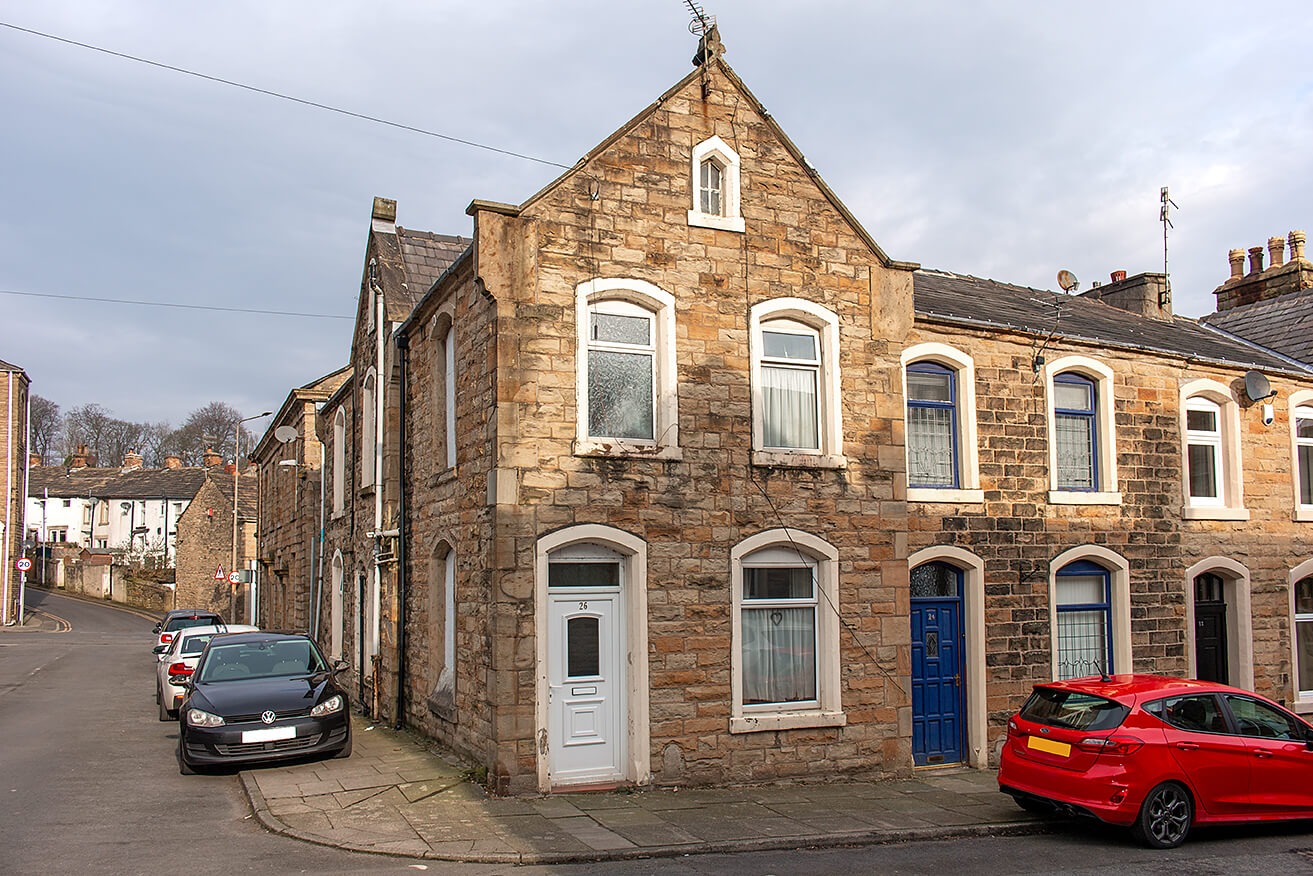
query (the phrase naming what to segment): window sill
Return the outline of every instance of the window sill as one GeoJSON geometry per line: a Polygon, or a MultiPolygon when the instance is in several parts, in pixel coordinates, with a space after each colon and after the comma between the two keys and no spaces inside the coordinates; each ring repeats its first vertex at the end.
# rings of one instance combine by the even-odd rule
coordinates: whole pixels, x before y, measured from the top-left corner
{"type": "Polygon", "coordinates": [[[741,233],[745,231],[745,220],[740,216],[730,217],[703,213],[699,211],[688,210],[688,222],[689,226],[704,227],[741,233]]]}
{"type": "Polygon", "coordinates": [[[1234,508],[1219,506],[1187,506],[1182,507],[1181,515],[1183,520],[1217,520],[1246,521],[1250,519],[1250,512],[1244,508],[1234,508]]]}
{"type": "Polygon", "coordinates": [[[1050,490],[1048,494],[1048,503],[1058,505],[1101,505],[1118,506],[1122,504],[1122,494],[1118,492],[1112,492],[1061,490],[1050,490]]]}
{"type": "Polygon", "coordinates": [[[1297,507],[1294,514],[1294,522],[1313,522],[1313,506],[1306,505],[1297,507]]]}
{"type": "Polygon", "coordinates": [[[661,446],[653,444],[616,439],[606,440],[587,439],[575,441],[572,455],[586,457],[612,457],[643,458],[663,460],[682,460],[682,450],[677,446],[661,446]]]}
{"type": "Polygon", "coordinates": [[[846,469],[847,465],[846,457],[842,455],[781,451],[753,450],[752,455],[753,466],[772,467],[828,469],[846,469]]]}
{"type": "Polygon", "coordinates": [[[740,734],[795,729],[827,727],[838,727],[846,725],[846,713],[829,711],[809,711],[804,712],[770,713],[738,716],[731,718],[730,730],[731,734],[740,734]]]}
{"type": "Polygon", "coordinates": [[[937,488],[909,488],[907,492],[907,501],[912,502],[943,503],[950,504],[980,504],[984,502],[983,490],[977,489],[937,488]]]}
{"type": "Polygon", "coordinates": [[[1296,701],[1290,706],[1291,711],[1301,715],[1309,714],[1313,714],[1313,699],[1301,699],[1296,701]]]}

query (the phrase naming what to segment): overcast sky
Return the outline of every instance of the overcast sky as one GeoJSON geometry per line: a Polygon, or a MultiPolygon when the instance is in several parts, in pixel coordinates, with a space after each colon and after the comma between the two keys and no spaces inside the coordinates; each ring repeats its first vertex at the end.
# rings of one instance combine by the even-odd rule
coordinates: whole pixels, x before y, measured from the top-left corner
{"type": "MultiPolygon", "coordinates": [[[[96,401],[123,419],[180,422],[194,409],[218,399],[249,415],[279,407],[289,391],[346,363],[351,320],[222,313],[31,296],[78,296],[351,316],[357,294],[373,195],[397,199],[400,225],[469,236],[472,198],[520,203],[559,173],[557,168],[280,100],[17,31],[16,26],[569,166],[686,73],[696,44],[681,0],[313,0],[233,0],[205,4],[158,0],[42,0],[0,8],[0,328],[0,358],[26,369],[37,392],[67,409],[96,401]]],[[[1161,185],[1181,207],[1169,240],[1176,312],[1194,317],[1213,311],[1212,290],[1228,276],[1227,251],[1313,225],[1313,77],[1298,4],[1267,2],[910,2],[863,0],[707,0],[706,11],[717,16],[729,62],[891,258],[1051,290],[1059,268],[1074,271],[1085,289],[1114,270],[1162,271],[1161,185]]]]}

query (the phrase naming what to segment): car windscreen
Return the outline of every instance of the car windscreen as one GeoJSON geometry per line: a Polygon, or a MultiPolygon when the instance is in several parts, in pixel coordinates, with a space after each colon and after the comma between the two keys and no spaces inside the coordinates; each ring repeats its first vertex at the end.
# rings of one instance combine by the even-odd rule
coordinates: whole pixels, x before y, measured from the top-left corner
{"type": "Polygon", "coordinates": [[[247,679],[298,676],[329,671],[327,666],[318,651],[308,639],[287,640],[224,644],[214,644],[207,653],[199,674],[198,683],[206,683],[247,679]]]}
{"type": "Polygon", "coordinates": [[[1054,688],[1037,688],[1021,709],[1020,715],[1023,719],[1041,724],[1078,730],[1108,730],[1119,726],[1129,712],[1129,708],[1114,701],[1088,693],[1054,688]]]}
{"type": "Polygon", "coordinates": [[[214,634],[212,633],[203,633],[185,637],[182,641],[181,647],[183,656],[195,656],[201,653],[214,634]]]}
{"type": "Polygon", "coordinates": [[[220,622],[216,616],[212,615],[205,616],[183,616],[170,619],[164,627],[164,631],[174,632],[192,627],[214,625],[220,622]]]}

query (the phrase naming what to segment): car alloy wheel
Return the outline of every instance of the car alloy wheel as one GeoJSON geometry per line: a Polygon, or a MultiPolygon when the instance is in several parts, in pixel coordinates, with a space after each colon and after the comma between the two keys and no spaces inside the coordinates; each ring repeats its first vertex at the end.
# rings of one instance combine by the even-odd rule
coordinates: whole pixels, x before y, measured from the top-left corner
{"type": "Polygon", "coordinates": [[[1177,783],[1169,782],[1156,786],[1145,799],[1136,823],[1136,831],[1149,847],[1160,849],[1168,849],[1178,847],[1187,836],[1192,822],[1192,801],[1186,789],[1177,783]]]}

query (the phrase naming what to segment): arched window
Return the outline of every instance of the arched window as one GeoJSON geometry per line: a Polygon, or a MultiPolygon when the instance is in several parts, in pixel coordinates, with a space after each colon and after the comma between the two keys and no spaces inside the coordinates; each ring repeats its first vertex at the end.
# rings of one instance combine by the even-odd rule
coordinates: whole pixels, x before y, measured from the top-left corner
{"type": "Polygon", "coordinates": [[[359,420],[361,424],[360,445],[361,449],[360,470],[361,474],[360,487],[365,488],[374,486],[376,479],[375,455],[376,451],[376,409],[375,394],[377,390],[375,371],[371,367],[363,382],[360,397],[361,410],[359,420]]]}
{"type": "Polygon", "coordinates": [[[692,203],[688,213],[689,225],[739,232],[745,231],[745,224],[740,209],[740,160],[738,155],[721,137],[713,136],[694,147],[691,157],[691,179],[692,203]]]}
{"type": "Polygon", "coordinates": [[[837,352],[838,348],[838,320],[836,314],[813,302],[793,298],[769,300],[753,306],[750,312],[752,359],[754,460],[767,464],[841,465],[843,452],[837,352]]]}
{"type": "Polygon", "coordinates": [[[1113,402],[1113,371],[1099,361],[1081,356],[1066,356],[1046,365],[1044,370],[1048,399],[1050,485],[1049,502],[1061,504],[1120,504],[1116,460],[1116,436],[1113,402]]]}
{"type": "Polygon", "coordinates": [[[345,504],[345,492],[346,476],[345,472],[346,454],[346,415],[343,409],[339,408],[334,416],[333,422],[332,467],[332,512],[334,516],[343,513],[345,504]]]}
{"type": "Polygon", "coordinates": [[[837,551],[823,540],[795,530],[771,530],[744,540],[731,551],[735,620],[735,646],[732,659],[734,700],[731,733],[841,724],[845,721],[839,709],[837,624],[833,607],[837,598],[837,551]]]}
{"type": "Polygon", "coordinates": [[[1243,503],[1243,482],[1239,433],[1240,429],[1239,410],[1229,388],[1215,381],[1205,379],[1189,382],[1181,388],[1181,418],[1185,496],[1184,519],[1213,519],[1246,520],[1250,516],[1243,503]]]}
{"type": "Polygon", "coordinates": [[[645,281],[619,278],[585,282],[576,289],[576,315],[578,330],[577,399],[579,412],[575,452],[586,454],[640,453],[665,458],[678,458],[677,385],[674,344],[674,296],[645,281]]]}
{"type": "Polygon", "coordinates": [[[908,501],[965,503],[983,501],[979,480],[973,359],[964,353],[941,343],[926,343],[911,346],[901,354],[906,402],[906,432],[908,501]]]}
{"type": "Polygon", "coordinates": [[[1052,630],[1052,677],[1062,679],[1094,674],[1132,671],[1132,653],[1130,637],[1130,615],[1129,564],[1124,557],[1104,547],[1093,545],[1083,545],[1064,552],[1050,562],[1050,618],[1052,630]]]}

